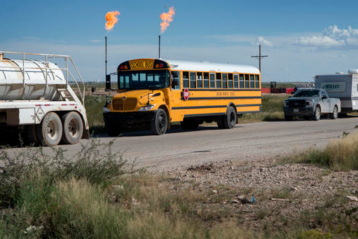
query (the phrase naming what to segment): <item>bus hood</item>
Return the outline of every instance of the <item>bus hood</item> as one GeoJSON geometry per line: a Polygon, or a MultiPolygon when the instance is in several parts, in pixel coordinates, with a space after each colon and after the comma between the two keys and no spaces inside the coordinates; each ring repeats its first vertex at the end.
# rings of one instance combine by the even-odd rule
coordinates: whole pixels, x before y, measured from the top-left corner
{"type": "Polygon", "coordinates": [[[137,90],[122,92],[117,94],[112,98],[115,99],[119,99],[136,98],[138,101],[139,105],[146,105],[148,102],[148,98],[150,103],[154,103],[160,99],[160,101],[164,101],[164,95],[162,91],[160,90],[150,90],[145,89],[143,90],[137,90]]]}

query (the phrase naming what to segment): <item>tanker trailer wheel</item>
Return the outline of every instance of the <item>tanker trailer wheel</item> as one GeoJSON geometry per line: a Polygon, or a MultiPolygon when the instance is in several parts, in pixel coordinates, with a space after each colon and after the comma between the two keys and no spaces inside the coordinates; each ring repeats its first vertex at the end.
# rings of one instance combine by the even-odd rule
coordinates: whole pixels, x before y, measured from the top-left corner
{"type": "Polygon", "coordinates": [[[43,118],[41,123],[36,126],[37,135],[40,142],[42,144],[49,146],[53,146],[58,145],[61,140],[62,136],[62,123],[60,118],[56,113],[52,112],[50,112],[43,118]]]}
{"type": "Polygon", "coordinates": [[[81,140],[83,133],[83,123],[81,118],[79,114],[75,112],[70,112],[60,117],[62,118],[63,126],[62,142],[63,142],[67,144],[76,144],[81,140]]]}

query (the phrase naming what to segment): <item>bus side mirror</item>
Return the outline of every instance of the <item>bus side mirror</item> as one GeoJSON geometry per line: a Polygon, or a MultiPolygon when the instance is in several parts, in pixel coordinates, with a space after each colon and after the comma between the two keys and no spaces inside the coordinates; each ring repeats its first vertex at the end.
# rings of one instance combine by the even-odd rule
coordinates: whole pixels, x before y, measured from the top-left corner
{"type": "Polygon", "coordinates": [[[106,86],[105,90],[108,91],[112,90],[111,89],[111,76],[110,75],[106,75],[106,86]]]}

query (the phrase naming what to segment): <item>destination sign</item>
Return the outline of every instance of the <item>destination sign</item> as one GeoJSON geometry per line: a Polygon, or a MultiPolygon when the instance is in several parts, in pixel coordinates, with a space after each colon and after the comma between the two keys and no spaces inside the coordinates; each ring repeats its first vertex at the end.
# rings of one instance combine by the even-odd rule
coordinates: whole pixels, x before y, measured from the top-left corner
{"type": "Polygon", "coordinates": [[[151,60],[147,59],[149,60],[136,60],[130,61],[130,69],[133,70],[142,70],[153,69],[154,61],[155,60],[151,60]]]}

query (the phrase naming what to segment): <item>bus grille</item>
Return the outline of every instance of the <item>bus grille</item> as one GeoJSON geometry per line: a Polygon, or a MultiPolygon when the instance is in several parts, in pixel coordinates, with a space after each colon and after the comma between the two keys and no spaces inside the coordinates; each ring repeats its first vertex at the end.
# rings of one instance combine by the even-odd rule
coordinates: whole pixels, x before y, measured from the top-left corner
{"type": "Polygon", "coordinates": [[[113,109],[116,110],[134,110],[136,107],[137,103],[137,99],[135,98],[128,98],[123,101],[123,99],[117,99],[113,100],[113,109]]]}

